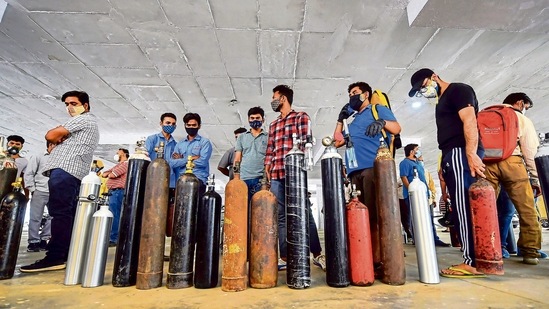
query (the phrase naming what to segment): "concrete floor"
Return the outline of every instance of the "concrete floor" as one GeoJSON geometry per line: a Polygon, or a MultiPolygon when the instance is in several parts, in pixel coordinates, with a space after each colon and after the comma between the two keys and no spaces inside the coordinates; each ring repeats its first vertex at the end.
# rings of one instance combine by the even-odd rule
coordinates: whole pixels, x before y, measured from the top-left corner
{"type": "MultiPolygon", "coordinates": [[[[305,290],[292,290],[285,285],[285,271],[279,272],[278,287],[262,290],[249,288],[245,291],[233,293],[222,292],[220,287],[204,290],[192,288],[176,290],[169,290],[165,287],[146,291],[138,290],[134,287],[116,288],[110,285],[115,248],[110,248],[104,285],[96,288],[83,288],[79,286],[63,286],[64,271],[55,271],[31,274],[22,274],[17,270],[13,279],[0,281],[0,308],[86,308],[99,307],[110,308],[114,307],[123,308],[446,308],[549,308],[549,299],[546,297],[549,283],[549,260],[541,260],[538,266],[523,265],[519,257],[512,257],[505,261],[505,275],[478,279],[457,279],[441,278],[441,284],[430,285],[419,282],[415,246],[405,244],[407,281],[404,286],[389,286],[377,281],[369,287],[330,288],[325,283],[325,272],[311,265],[312,281],[311,287],[305,290]]],[[[439,268],[460,262],[460,251],[456,248],[437,248],[439,268]]],[[[26,253],[26,235],[24,235],[17,265],[25,265],[43,257],[44,253],[26,253]]],[[[549,230],[543,229],[544,239],[549,239],[549,230]]],[[[439,233],[442,239],[448,241],[448,233],[439,233]]],[[[544,241],[543,246],[545,250],[549,249],[549,241],[544,241]]],[[[166,261],[164,273],[168,266],[166,261]]]]}

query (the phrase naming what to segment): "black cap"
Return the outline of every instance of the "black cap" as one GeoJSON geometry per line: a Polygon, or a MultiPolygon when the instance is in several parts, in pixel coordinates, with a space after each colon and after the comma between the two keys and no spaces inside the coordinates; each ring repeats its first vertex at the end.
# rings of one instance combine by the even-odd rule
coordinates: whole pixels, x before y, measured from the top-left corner
{"type": "Polygon", "coordinates": [[[411,97],[415,96],[417,92],[421,89],[423,82],[426,78],[431,78],[431,77],[434,73],[431,69],[425,68],[424,68],[415,72],[412,76],[410,81],[411,81],[412,88],[409,92],[409,97],[411,97]]]}

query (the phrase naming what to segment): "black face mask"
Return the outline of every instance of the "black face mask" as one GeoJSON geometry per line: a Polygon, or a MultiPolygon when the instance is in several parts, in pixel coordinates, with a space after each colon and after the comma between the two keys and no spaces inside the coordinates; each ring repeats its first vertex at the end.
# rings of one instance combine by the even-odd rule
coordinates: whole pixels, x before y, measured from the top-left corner
{"type": "Polygon", "coordinates": [[[358,94],[350,97],[349,102],[349,104],[350,108],[356,111],[359,111],[362,104],[363,104],[363,100],[361,100],[361,98],[362,94],[358,94]]]}
{"type": "Polygon", "coordinates": [[[188,135],[192,137],[196,136],[198,132],[199,128],[188,128],[186,127],[185,129],[188,135]]]}

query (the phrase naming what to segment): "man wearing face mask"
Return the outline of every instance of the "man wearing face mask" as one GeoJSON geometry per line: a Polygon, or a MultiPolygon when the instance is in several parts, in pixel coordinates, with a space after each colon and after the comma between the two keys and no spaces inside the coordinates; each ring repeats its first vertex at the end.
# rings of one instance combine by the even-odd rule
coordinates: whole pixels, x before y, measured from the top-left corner
{"type": "Polygon", "coordinates": [[[442,270],[441,275],[446,277],[471,278],[484,277],[485,275],[475,269],[475,257],[473,237],[473,230],[468,193],[469,186],[474,182],[476,176],[484,177],[485,166],[481,158],[484,152],[482,145],[479,140],[479,136],[477,124],[478,103],[475,92],[469,85],[461,83],[448,83],[444,81],[430,69],[424,68],[414,73],[411,78],[412,87],[408,96],[422,95],[428,98],[439,98],[435,113],[437,129],[437,140],[442,153],[442,173],[446,183],[452,204],[453,221],[459,228],[459,233],[463,251],[463,263],[442,270]]]}
{"type": "MultiPolygon", "coordinates": [[[[229,176],[230,179],[233,179],[234,175],[233,174],[233,166],[235,151],[235,147],[231,147],[230,149],[226,151],[224,155],[222,157],[218,165],[218,170],[224,174],[225,176],[229,176]]],[[[235,137],[235,140],[238,139],[239,135],[247,131],[244,127],[240,127],[233,132],[235,137]]]]}
{"type": "Polygon", "coordinates": [[[486,163],[486,179],[490,181],[496,191],[502,186],[508,197],[503,201],[498,201],[498,218],[500,229],[500,235],[503,242],[508,232],[515,207],[519,215],[520,225],[520,232],[517,246],[523,258],[523,263],[531,265],[537,265],[541,247],[541,228],[538,221],[534,198],[541,194],[541,190],[534,160],[539,144],[537,133],[532,122],[523,113],[533,106],[532,100],[524,93],[511,93],[504,99],[503,104],[508,105],[515,110],[518,120],[519,130],[518,143],[512,155],[503,161],[492,163],[486,163]],[[513,203],[508,203],[509,199],[513,203]]]}
{"type": "MultiPolygon", "coordinates": [[[[426,175],[428,172],[424,169],[422,157],[422,154],[417,144],[407,144],[404,149],[406,158],[399,163],[399,171],[403,186],[403,194],[407,209],[408,215],[407,214],[408,221],[405,223],[412,225],[411,214],[411,208],[408,189],[410,184],[414,178],[414,167],[417,170],[419,179],[429,188],[426,175]]],[[[443,242],[438,236],[434,224],[431,219],[431,226],[433,233],[435,246],[444,247],[449,247],[450,245],[443,242]]],[[[427,193],[429,200],[434,199],[433,194],[429,189],[427,193]]]]}
{"type": "Polygon", "coordinates": [[[7,137],[8,144],[7,142],[7,155],[11,157],[15,162],[17,169],[17,178],[22,177],[23,179],[22,185],[24,189],[24,193],[28,200],[29,197],[29,192],[26,188],[24,176],[28,162],[28,160],[20,155],[20,151],[21,151],[25,142],[24,138],[18,135],[11,135],[7,137]]]}
{"type": "MultiPolygon", "coordinates": [[[[391,110],[384,106],[377,105],[377,109],[379,117],[376,121],[374,117],[370,101],[372,96],[372,88],[366,82],[357,82],[348,86],[349,103],[344,106],[339,114],[334,135],[336,140],[335,147],[342,147],[345,143],[342,137],[343,127],[343,120],[347,119],[350,123],[348,132],[354,144],[357,162],[357,167],[347,167],[348,176],[362,194],[358,197],[361,202],[368,206],[370,214],[370,224],[374,263],[377,267],[381,261],[380,250],[380,238],[378,220],[378,206],[376,200],[374,177],[374,162],[379,146],[379,140],[382,136],[381,132],[384,130],[392,134],[398,134],[402,130],[391,110]]],[[[390,139],[386,144],[390,144],[390,139]]]]}
{"type": "Polygon", "coordinates": [[[114,160],[118,162],[114,167],[103,172],[101,176],[107,179],[107,186],[109,194],[109,208],[113,214],[113,223],[110,236],[109,246],[116,246],[118,239],[120,215],[126,181],[127,175],[129,153],[128,149],[120,148],[114,158],[114,160]]]}
{"type": "MultiPolygon", "coordinates": [[[[288,85],[277,85],[273,90],[271,105],[272,110],[281,114],[270,125],[269,130],[266,154],[264,162],[267,179],[270,179],[271,186],[271,190],[277,199],[278,205],[278,228],[280,259],[279,262],[279,270],[286,269],[287,248],[286,241],[286,216],[285,193],[285,174],[284,157],[293,147],[293,134],[295,133],[298,139],[303,140],[307,135],[309,131],[310,117],[304,112],[297,112],[292,109],[293,95],[293,91],[288,85]]],[[[302,145],[300,150],[305,150],[302,145]]]]}
{"type": "Polygon", "coordinates": [[[89,95],[81,91],[71,91],[63,94],[62,99],[71,118],[67,122],[48,131],[45,137],[47,141],[56,144],[44,169],[44,173],[50,176],[48,181],[49,195],[48,205],[49,213],[53,218],[51,224],[51,237],[45,258],[34,263],[20,268],[21,272],[35,272],[64,269],[68,254],[74,218],[80,186],[82,178],[88,175],[94,152],[99,142],[99,131],[96,118],[90,112],[89,95]]]}
{"type": "Polygon", "coordinates": [[[177,177],[185,173],[187,161],[189,156],[192,156],[194,165],[193,172],[200,181],[199,188],[199,198],[201,199],[206,189],[206,182],[209,175],[209,162],[212,152],[212,144],[208,139],[198,134],[198,132],[201,126],[201,118],[199,114],[195,113],[187,113],[183,119],[187,136],[177,144],[171,157],[167,159],[170,166],[174,170],[177,177]]]}

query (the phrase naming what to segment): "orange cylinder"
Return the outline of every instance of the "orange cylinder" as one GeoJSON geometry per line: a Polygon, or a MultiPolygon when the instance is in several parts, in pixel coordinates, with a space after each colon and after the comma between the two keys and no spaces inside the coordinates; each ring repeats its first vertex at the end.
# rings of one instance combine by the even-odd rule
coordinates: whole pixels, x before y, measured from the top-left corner
{"type": "Polygon", "coordinates": [[[487,274],[500,275],[504,274],[502,257],[501,244],[497,214],[496,197],[495,192],[492,186],[487,180],[480,178],[469,187],[469,198],[471,210],[472,223],[474,228],[473,231],[476,269],[487,274]]]}
{"type": "Polygon", "coordinates": [[[251,203],[251,234],[249,264],[249,274],[250,286],[254,288],[270,288],[277,286],[278,270],[278,247],[277,249],[278,239],[277,201],[274,194],[268,190],[266,184],[263,184],[262,190],[253,195],[251,203]]]}
{"type": "Polygon", "coordinates": [[[374,274],[372,247],[370,232],[369,214],[366,206],[358,200],[355,195],[347,205],[346,209],[347,219],[347,228],[349,244],[349,254],[350,274],[351,284],[359,286],[369,286],[373,284],[375,279],[374,274]]]}
{"type": "Polygon", "coordinates": [[[406,277],[404,254],[404,250],[402,238],[399,202],[397,192],[396,166],[391,153],[382,138],[381,145],[378,150],[374,165],[374,176],[376,180],[376,193],[380,239],[380,248],[382,268],[381,282],[391,285],[401,285],[405,283],[406,277]]]}
{"type": "Polygon", "coordinates": [[[240,165],[238,161],[234,167],[234,178],[228,182],[225,191],[224,235],[223,248],[222,283],[222,291],[241,291],[246,289],[247,283],[246,265],[247,261],[247,244],[248,192],[247,185],[240,178],[239,169],[240,165]]]}

